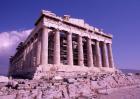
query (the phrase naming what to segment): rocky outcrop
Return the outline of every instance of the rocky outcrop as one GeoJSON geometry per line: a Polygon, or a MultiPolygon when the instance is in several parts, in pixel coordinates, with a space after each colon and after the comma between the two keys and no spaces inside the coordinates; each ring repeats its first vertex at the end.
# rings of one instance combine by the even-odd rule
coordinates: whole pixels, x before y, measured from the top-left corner
{"type": "Polygon", "coordinates": [[[0,99],[94,99],[98,98],[100,94],[102,94],[106,95],[111,93],[117,89],[125,87],[139,86],[140,82],[140,76],[132,74],[133,75],[126,75],[120,72],[112,73],[97,73],[91,72],[87,73],[81,72],[66,73],[62,72],[64,73],[58,73],[55,75],[51,76],[51,78],[47,77],[43,77],[39,80],[17,79],[13,79],[9,80],[9,82],[2,85],[2,83],[1,82],[0,91],[0,99]]]}
{"type": "Polygon", "coordinates": [[[8,77],[2,76],[0,76],[0,83],[8,82],[9,81],[8,77]]]}

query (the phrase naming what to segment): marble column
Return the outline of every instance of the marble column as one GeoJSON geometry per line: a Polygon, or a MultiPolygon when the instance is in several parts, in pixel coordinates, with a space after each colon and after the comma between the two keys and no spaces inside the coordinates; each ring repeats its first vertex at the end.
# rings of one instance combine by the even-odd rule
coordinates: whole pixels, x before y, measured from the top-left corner
{"type": "Polygon", "coordinates": [[[101,53],[100,48],[99,41],[96,41],[96,56],[97,62],[97,66],[99,67],[103,66],[101,64],[101,53]]]}
{"type": "Polygon", "coordinates": [[[39,65],[40,65],[40,61],[41,51],[41,46],[40,35],[38,33],[37,43],[35,44],[37,44],[36,57],[36,64],[39,65]]]}
{"type": "Polygon", "coordinates": [[[73,55],[72,42],[72,33],[68,33],[67,36],[67,57],[68,65],[71,65],[72,67],[73,63],[73,55]]]}
{"type": "Polygon", "coordinates": [[[108,53],[109,66],[110,68],[114,68],[114,64],[113,55],[112,48],[112,44],[108,43],[107,45],[108,53]]]}
{"type": "Polygon", "coordinates": [[[24,63],[23,69],[26,69],[27,61],[27,57],[26,59],[27,55],[27,48],[24,48],[24,55],[23,59],[24,63]]]}
{"type": "Polygon", "coordinates": [[[37,44],[36,46],[37,40],[34,36],[33,47],[32,51],[34,51],[32,53],[33,57],[32,55],[33,60],[32,58],[32,63],[33,67],[37,66],[37,60],[36,62],[37,58],[36,56],[37,52],[36,49],[37,51],[37,44]]]}
{"type": "Polygon", "coordinates": [[[28,52],[28,57],[27,55],[28,61],[28,69],[30,67],[31,59],[31,41],[28,46],[28,50],[27,48],[28,52]]]}
{"type": "Polygon", "coordinates": [[[33,65],[33,41],[32,39],[30,46],[30,55],[29,53],[30,57],[30,67],[34,66],[33,65]]]}
{"type": "Polygon", "coordinates": [[[102,56],[103,67],[108,67],[109,66],[108,61],[107,51],[107,47],[105,42],[102,42],[102,50],[103,58],[102,56]]]}
{"type": "Polygon", "coordinates": [[[30,43],[28,43],[27,46],[27,56],[26,54],[27,58],[26,56],[27,62],[26,61],[27,64],[27,69],[29,67],[30,61],[30,51],[29,46],[30,48],[30,43]]]}
{"type": "Polygon", "coordinates": [[[54,64],[60,65],[60,33],[57,29],[55,32],[54,43],[54,64]]]}
{"type": "Polygon", "coordinates": [[[41,40],[41,59],[40,62],[41,60],[41,65],[45,65],[48,64],[48,29],[44,27],[42,31],[41,40]]]}
{"type": "Polygon", "coordinates": [[[93,67],[93,54],[92,50],[91,39],[89,37],[87,40],[87,48],[88,60],[88,65],[89,67],[93,67]]]}
{"type": "Polygon", "coordinates": [[[78,65],[83,66],[84,66],[84,62],[83,49],[83,45],[82,38],[79,34],[78,37],[78,65]]]}

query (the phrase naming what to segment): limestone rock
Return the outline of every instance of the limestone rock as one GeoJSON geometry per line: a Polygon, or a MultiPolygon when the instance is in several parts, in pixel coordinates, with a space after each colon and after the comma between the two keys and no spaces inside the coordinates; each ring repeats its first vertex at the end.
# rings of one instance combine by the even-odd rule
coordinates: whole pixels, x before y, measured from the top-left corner
{"type": "Polygon", "coordinates": [[[54,76],[53,78],[49,79],[32,80],[22,79],[12,79],[7,82],[9,83],[1,83],[0,86],[0,99],[10,99],[94,99],[98,97],[100,95],[108,95],[113,92],[117,89],[122,88],[128,88],[132,86],[137,86],[135,87],[139,88],[140,82],[140,76],[138,75],[133,75],[129,76],[121,73],[120,72],[114,73],[100,73],[92,75],[90,73],[90,75],[86,73],[75,73],[74,71],[74,74],[70,73],[62,73],[57,74],[60,76],[54,76]]]}
{"type": "Polygon", "coordinates": [[[18,82],[13,80],[9,80],[8,84],[6,85],[9,87],[13,88],[17,88],[18,86],[18,82]]]}
{"type": "Polygon", "coordinates": [[[57,80],[63,80],[63,77],[59,76],[56,76],[52,79],[57,80]]]}
{"type": "Polygon", "coordinates": [[[6,84],[9,80],[8,77],[2,76],[0,76],[0,83],[6,82],[6,84]]]}

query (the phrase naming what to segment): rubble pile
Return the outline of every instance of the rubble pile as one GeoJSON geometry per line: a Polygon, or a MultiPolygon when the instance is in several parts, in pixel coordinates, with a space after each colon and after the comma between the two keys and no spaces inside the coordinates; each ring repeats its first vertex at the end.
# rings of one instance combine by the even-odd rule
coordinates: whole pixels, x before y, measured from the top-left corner
{"type": "Polygon", "coordinates": [[[134,75],[136,74],[128,75],[124,74],[120,72],[110,73],[90,73],[92,72],[86,73],[78,73],[73,72],[75,73],[59,73],[56,75],[50,77],[52,78],[47,77],[43,77],[39,80],[17,79],[9,79],[9,81],[7,82],[1,82],[0,85],[0,99],[95,99],[99,97],[99,94],[109,94],[114,89],[126,87],[137,86],[137,88],[140,84],[140,75],[134,75]]]}

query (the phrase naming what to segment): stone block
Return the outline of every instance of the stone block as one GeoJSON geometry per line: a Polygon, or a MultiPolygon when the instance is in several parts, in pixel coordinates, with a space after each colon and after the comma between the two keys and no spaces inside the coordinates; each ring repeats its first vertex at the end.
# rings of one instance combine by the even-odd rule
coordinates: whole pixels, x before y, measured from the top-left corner
{"type": "Polygon", "coordinates": [[[9,81],[8,77],[2,76],[0,76],[0,83],[8,83],[9,81]]]}
{"type": "Polygon", "coordinates": [[[16,95],[3,95],[5,96],[0,96],[0,99],[16,99],[16,95]]]}

